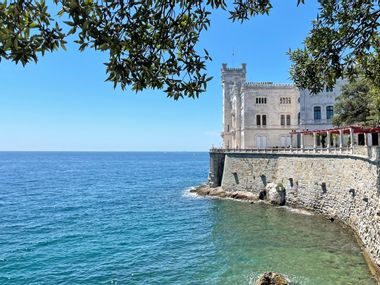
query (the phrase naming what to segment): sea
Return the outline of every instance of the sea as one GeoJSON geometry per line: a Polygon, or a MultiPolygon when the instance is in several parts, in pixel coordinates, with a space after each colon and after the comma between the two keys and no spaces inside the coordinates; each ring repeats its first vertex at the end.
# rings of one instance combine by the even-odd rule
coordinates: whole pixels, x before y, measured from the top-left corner
{"type": "Polygon", "coordinates": [[[283,274],[294,284],[317,285],[346,284],[365,285],[376,284],[370,273],[361,251],[350,231],[317,215],[294,211],[289,208],[247,203],[229,200],[201,198],[191,194],[188,190],[207,181],[209,157],[207,153],[173,152],[0,152],[0,285],[75,284],[180,284],[234,284],[251,285],[261,272],[274,271],[283,274]]]}

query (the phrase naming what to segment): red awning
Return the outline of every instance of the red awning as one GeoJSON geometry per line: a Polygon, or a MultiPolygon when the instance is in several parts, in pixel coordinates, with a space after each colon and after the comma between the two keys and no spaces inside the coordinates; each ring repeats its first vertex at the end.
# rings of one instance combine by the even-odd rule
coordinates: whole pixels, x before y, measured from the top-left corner
{"type": "Polygon", "coordinates": [[[350,133],[350,129],[352,129],[353,133],[357,134],[372,133],[380,133],[380,127],[375,127],[367,128],[359,126],[348,126],[350,127],[345,127],[329,129],[319,130],[311,130],[293,131],[289,134],[303,134],[307,135],[320,134],[327,134],[328,131],[332,134],[339,134],[342,130],[344,134],[348,134],[350,133]]]}

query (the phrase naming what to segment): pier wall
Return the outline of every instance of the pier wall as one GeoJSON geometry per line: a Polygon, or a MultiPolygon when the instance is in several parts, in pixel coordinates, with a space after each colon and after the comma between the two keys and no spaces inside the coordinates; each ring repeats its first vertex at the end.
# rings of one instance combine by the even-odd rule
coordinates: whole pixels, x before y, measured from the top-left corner
{"type": "Polygon", "coordinates": [[[379,160],[346,155],[296,154],[266,154],[230,153],[226,152],[224,155],[223,174],[218,173],[222,188],[227,191],[248,191],[258,195],[268,182],[282,183],[286,190],[286,203],[292,205],[309,209],[339,220],[350,226],[362,241],[369,255],[376,265],[380,266],[380,203],[379,160]]]}
{"type": "Polygon", "coordinates": [[[208,183],[210,187],[216,187],[221,186],[224,167],[225,154],[222,152],[210,152],[210,163],[208,179],[208,183]]]}

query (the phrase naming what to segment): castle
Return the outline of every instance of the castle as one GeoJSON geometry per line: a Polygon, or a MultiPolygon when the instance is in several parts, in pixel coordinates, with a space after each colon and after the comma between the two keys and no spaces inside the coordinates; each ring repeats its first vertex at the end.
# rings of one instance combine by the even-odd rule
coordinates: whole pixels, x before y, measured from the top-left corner
{"type": "Polygon", "coordinates": [[[340,128],[333,128],[331,120],[334,113],[334,103],[345,81],[338,81],[334,88],[325,90],[314,96],[306,90],[301,90],[292,84],[252,83],[246,81],[246,65],[242,64],[241,68],[229,68],[223,63],[222,70],[223,104],[223,148],[211,148],[210,153],[209,187],[204,194],[216,197],[227,197],[251,201],[264,200],[272,187],[277,194],[280,187],[285,203],[291,206],[304,208],[327,216],[332,221],[337,219],[353,229],[361,241],[367,261],[370,265],[371,271],[380,279],[380,127],[368,128],[357,126],[348,126],[340,128]]]}
{"type": "MultiPolygon", "coordinates": [[[[338,82],[335,88],[326,90],[315,96],[306,90],[299,90],[294,84],[275,84],[271,82],[246,82],[246,64],[242,64],[240,68],[228,68],[226,64],[222,64],[223,111],[223,121],[224,129],[222,133],[223,143],[223,148],[230,149],[268,148],[279,147],[299,147],[301,142],[299,135],[292,139],[290,132],[298,130],[319,130],[332,128],[332,121],[335,99],[340,93],[342,81],[338,82]]],[[[314,143],[306,141],[306,145],[314,143]]]]}

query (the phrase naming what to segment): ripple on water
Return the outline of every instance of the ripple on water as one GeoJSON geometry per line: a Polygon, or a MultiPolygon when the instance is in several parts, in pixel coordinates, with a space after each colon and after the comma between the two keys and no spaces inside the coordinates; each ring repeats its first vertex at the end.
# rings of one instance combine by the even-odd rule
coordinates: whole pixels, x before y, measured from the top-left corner
{"type": "Polygon", "coordinates": [[[271,270],[283,273],[296,284],[376,284],[371,278],[359,248],[352,236],[337,225],[319,217],[304,213],[294,214],[292,210],[217,199],[203,199],[188,193],[191,187],[206,181],[208,170],[208,153],[0,153],[0,280],[0,284],[211,284],[250,284],[261,272],[271,270]]]}

